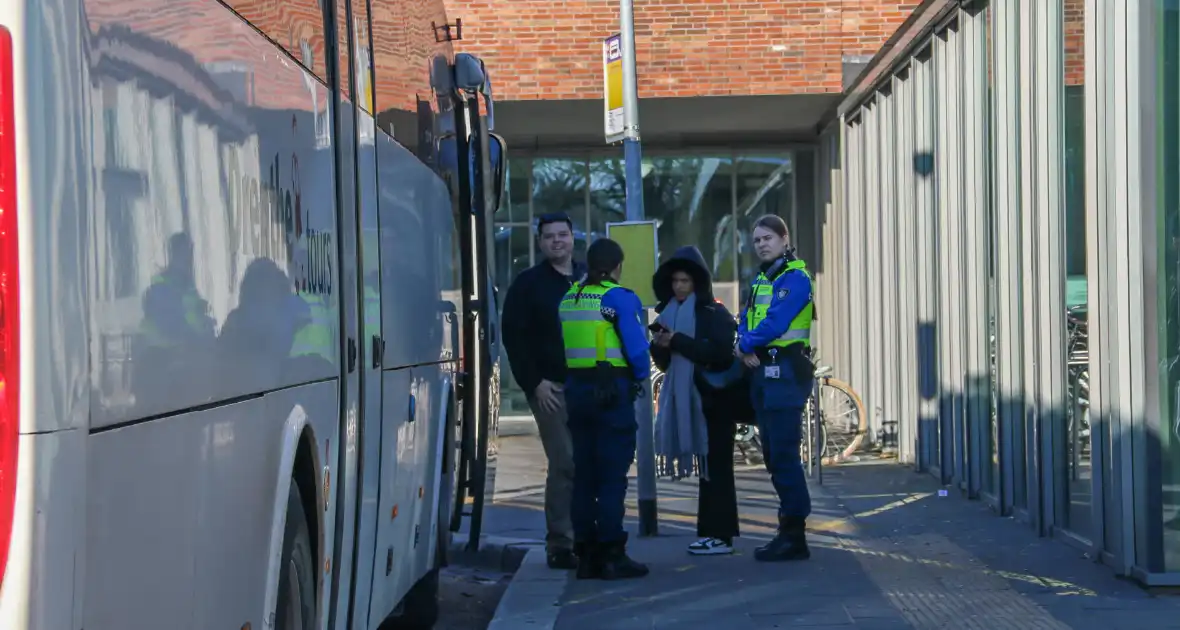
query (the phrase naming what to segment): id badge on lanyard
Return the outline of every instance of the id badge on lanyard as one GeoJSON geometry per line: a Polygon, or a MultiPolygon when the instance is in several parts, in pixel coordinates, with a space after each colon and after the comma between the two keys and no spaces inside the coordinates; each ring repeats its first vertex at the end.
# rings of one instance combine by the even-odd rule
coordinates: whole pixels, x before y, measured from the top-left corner
{"type": "Polygon", "coordinates": [[[771,348],[769,352],[771,359],[771,364],[764,367],[764,376],[768,379],[779,379],[781,376],[781,369],[779,365],[777,365],[777,349],[771,348]]]}

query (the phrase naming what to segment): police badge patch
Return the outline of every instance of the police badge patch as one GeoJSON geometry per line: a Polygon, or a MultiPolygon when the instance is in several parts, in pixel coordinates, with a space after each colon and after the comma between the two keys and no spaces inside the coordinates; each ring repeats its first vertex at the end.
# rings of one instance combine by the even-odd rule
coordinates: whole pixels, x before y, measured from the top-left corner
{"type": "Polygon", "coordinates": [[[789,289],[783,288],[778,291],[777,295],[777,299],[782,300],[786,298],[789,294],[789,289]]]}

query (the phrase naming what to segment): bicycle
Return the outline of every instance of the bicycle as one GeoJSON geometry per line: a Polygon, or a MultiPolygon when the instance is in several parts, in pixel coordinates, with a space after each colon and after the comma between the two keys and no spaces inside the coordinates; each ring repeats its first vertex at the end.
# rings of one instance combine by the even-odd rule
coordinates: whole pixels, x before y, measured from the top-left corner
{"type": "MultiPolygon", "coordinates": [[[[820,419],[820,451],[823,465],[831,465],[848,461],[861,446],[868,432],[867,415],[860,397],[850,385],[832,376],[833,369],[829,366],[819,366],[815,371],[816,386],[805,407],[804,419],[809,420],[815,416],[817,399],[821,401],[818,408],[820,419]]],[[[735,430],[735,455],[739,454],[744,462],[750,466],[764,462],[764,452],[757,426],[752,424],[738,424],[735,430]]],[[[658,416],[659,392],[666,376],[652,363],[652,376],[653,410],[658,416]]],[[[801,456],[805,463],[810,461],[810,444],[803,440],[801,456]]]]}
{"type": "MultiPolygon", "coordinates": [[[[1071,442],[1070,455],[1073,473],[1076,479],[1082,457],[1089,456],[1091,427],[1089,415],[1090,402],[1087,304],[1079,304],[1065,308],[1067,341],[1066,354],[1066,426],[1066,436],[1071,442]]],[[[991,395],[991,422],[992,444],[999,444],[998,417],[1000,407],[997,362],[997,338],[995,317],[990,317],[989,324],[991,395]]],[[[998,452],[993,452],[992,465],[998,465],[998,452]]]]}
{"type": "MultiPolygon", "coordinates": [[[[805,407],[804,416],[805,421],[811,421],[818,409],[819,419],[818,425],[821,463],[825,465],[834,465],[850,460],[863,443],[868,431],[868,419],[862,400],[850,385],[832,376],[833,367],[817,365],[814,375],[816,380],[814,390],[805,407]]],[[[805,438],[801,447],[801,459],[806,463],[811,461],[811,444],[805,438]]],[[[815,357],[818,361],[818,352],[815,357]]]]}
{"type": "Polygon", "coordinates": [[[1087,305],[1081,304],[1067,308],[1067,373],[1066,392],[1068,403],[1066,410],[1066,437],[1069,441],[1068,453],[1071,475],[1075,482],[1081,479],[1081,464],[1090,457],[1090,441],[1091,429],[1089,413],[1090,409],[1088,336],[1087,305]]]}

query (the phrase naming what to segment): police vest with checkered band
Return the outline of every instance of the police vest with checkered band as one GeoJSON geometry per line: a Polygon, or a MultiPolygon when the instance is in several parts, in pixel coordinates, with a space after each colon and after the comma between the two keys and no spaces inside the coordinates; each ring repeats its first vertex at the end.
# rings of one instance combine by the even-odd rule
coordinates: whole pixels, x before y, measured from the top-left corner
{"type": "Polygon", "coordinates": [[[620,286],[608,281],[598,284],[588,284],[574,283],[561,302],[559,308],[567,367],[571,369],[595,368],[601,361],[613,367],[626,368],[627,364],[623,351],[623,346],[614,324],[606,318],[602,310],[602,299],[608,291],[620,286]]]}
{"type": "MultiPolygon", "coordinates": [[[[747,330],[753,331],[765,318],[774,295],[773,281],[763,273],[759,273],[751,288],[750,303],[747,309],[747,330]]],[[[811,300],[806,305],[792,320],[787,331],[776,339],[767,344],[767,347],[786,347],[796,344],[801,344],[805,347],[810,347],[810,333],[815,306],[811,300]]],[[[811,283],[811,277],[802,260],[794,260],[787,263],[782,273],[798,271],[804,274],[811,283]]]]}

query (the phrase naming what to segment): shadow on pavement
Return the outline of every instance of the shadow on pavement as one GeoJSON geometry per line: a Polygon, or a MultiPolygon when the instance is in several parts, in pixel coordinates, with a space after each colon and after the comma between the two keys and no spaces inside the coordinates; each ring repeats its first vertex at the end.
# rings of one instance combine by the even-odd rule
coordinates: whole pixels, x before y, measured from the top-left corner
{"type": "MultiPolygon", "coordinates": [[[[630,541],[631,556],[652,566],[650,577],[626,582],[568,581],[562,600],[556,630],[614,630],[718,627],[725,630],[803,626],[876,629],[1011,628],[1063,629],[1180,628],[1180,599],[1153,597],[1059,540],[1039,538],[1025,525],[995,514],[982,502],[965,500],[955,488],[940,497],[938,480],[892,462],[871,461],[824,468],[824,485],[812,485],[813,513],[808,523],[812,560],[786,564],[755,563],[752,549],[774,535],[777,501],[766,474],[760,467],[739,466],[737,480],[742,533],[731,556],[693,557],[685,549],[696,537],[696,479],[657,482],[660,536],[630,541]]],[[[510,494],[490,507],[486,521],[489,535],[544,539],[543,484],[518,481],[510,494]]],[[[636,489],[633,483],[628,495],[629,532],[637,531],[636,489]]],[[[543,454],[540,462],[517,460],[513,464],[534,479],[543,471],[543,454]]]]}
{"type": "Polygon", "coordinates": [[[727,630],[805,626],[888,629],[893,628],[1147,628],[1180,628],[1180,600],[1155,598],[1059,541],[1039,538],[1024,525],[995,515],[985,505],[959,497],[956,491],[940,498],[938,481],[887,461],[827,468],[823,487],[813,487],[813,514],[808,524],[813,559],[803,563],[765,564],[752,561],[752,549],[773,534],[776,501],[763,471],[740,471],[738,483],[743,533],[734,556],[690,557],[684,548],[695,538],[695,482],[660,483],[660,538],[633,540],[633,555],[653,567],[650,577],[626,583],[569,582],[557,630],[684,628],[720,624],[727,630]]]}

